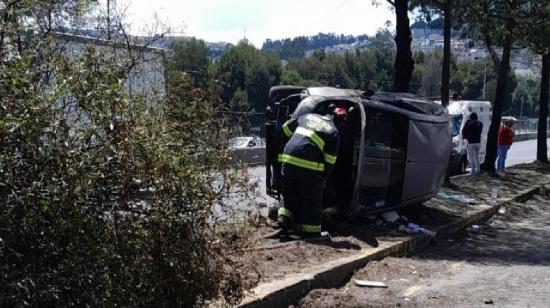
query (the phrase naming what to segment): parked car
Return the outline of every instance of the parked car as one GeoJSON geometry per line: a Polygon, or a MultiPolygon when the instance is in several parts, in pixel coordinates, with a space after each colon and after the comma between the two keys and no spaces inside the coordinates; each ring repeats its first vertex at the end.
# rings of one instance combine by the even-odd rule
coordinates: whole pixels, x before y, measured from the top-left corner
{"type": "Polygon", "coordinates": [[[255,136],[248,136],[246,137],[235,137],[228,140],[229,148],[230,149],[239,149],[255,147],[259,146],[263,146],[264,144],[263,140],[259,137],[255,136]]]}
{"type": "Polygon", "coordinates": [[[277,155],[283,151],[282,125],[291,117],[296,118],[309,113],[324,114],[330,104],[348,109],[349,127],[341,133],[340,151],[333,172],[327,182],[323,204],[327,206],[336,206],[352,214],[367,214],[386,211],[413,204],[417,204],[432,198],[438,191],[444,180],[451,149],[451,136],[447,111],[436,103],[410,94],[381,92],[367,93],[357,90],[322,87],[307,88],[292,86],[271,87],[266,126],[266,178],[267,194],[280,199],[281,175],[277,155]]]}
{"type": "MultiPolygon", "coordinates": [[[[451,100],[447,109],[449,114],[449,124],[451,129],[452,143],[452,151],[449,166],[451,175],[461,174],[465,173],[466,168],[469,164],[467,158],[467,141],[463,139],[462,130],[469,116],[472,112],[476,112],[478,116],[478,120],[483,124],[483,127],[481,135],[480,150],[479,154],[480,158],[480,163],[484,162],[486,151],[487,136],[491,122],[492,112],[492,104],[488,101],[451,100]]],[[[435,103],[440,103],[439,101],[435,103]]]]}

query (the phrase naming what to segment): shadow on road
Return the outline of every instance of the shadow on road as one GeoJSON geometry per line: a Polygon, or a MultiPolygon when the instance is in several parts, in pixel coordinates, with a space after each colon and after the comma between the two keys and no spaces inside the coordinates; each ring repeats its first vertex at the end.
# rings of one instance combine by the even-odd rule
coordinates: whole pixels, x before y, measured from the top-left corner
{"type": "Polygon", "coordinates": [[[550,193],[546,190],[541,195],[537,195],[524,203],[513,203],[507,210],[505,214],[500,214],[480,225],[479,229],[471,227],[449,238],[439,240],[433,243],[431,247],[415,256],[420,259],[447,260],[459,260],[490,265],[550,265],[550,193]]]}

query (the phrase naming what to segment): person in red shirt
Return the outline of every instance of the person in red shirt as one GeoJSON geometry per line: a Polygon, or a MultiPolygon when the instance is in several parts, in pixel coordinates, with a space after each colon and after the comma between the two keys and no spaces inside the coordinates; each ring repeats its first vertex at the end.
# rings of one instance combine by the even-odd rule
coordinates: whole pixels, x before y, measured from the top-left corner
{"type": "Polygon", "coordinates": [[[499,176],[504,176],[504,172],[506,156],[509,149],[513,142],[514,132],[512,131],[512,127],[514,124],[514,120],[506,120],[499,130],[498,137],[497,146],[498,144],[497,154],[498,154],[496,171],[499,176]]]}

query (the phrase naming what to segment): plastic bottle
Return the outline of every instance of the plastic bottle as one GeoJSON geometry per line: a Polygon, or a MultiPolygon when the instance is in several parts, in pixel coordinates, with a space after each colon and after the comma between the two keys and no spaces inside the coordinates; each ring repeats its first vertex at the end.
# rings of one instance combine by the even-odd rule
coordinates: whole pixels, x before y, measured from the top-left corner
{"type": "Polygon", "coordinates": [[[412,230],[415,232],[420,232],[428,235],[433,237],[434,236],[436,235],[436,232],[429,230],[413,223],[409,223],[407,226],[407,228],[412,230]]]}
{"type": "Polygon", "coordinates": [[[491,203],[496,203],[498,196],[498,192],[497,188],[493,186],[491,190],[491,203]]]}

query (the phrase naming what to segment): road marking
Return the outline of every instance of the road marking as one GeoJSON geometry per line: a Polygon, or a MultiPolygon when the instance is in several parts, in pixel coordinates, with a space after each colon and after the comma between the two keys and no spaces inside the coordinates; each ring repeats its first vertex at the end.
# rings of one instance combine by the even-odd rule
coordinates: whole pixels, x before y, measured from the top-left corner
{"type": "Polygon", "coordinates": [[[403,294],[404,297],[411,297],[412,295],[420,290],[424,287],[423,285],[419,285],[417,286],[413,286],[405,290],[405,292],[403,294]]]}

